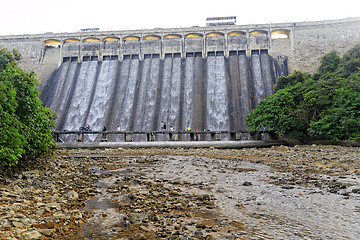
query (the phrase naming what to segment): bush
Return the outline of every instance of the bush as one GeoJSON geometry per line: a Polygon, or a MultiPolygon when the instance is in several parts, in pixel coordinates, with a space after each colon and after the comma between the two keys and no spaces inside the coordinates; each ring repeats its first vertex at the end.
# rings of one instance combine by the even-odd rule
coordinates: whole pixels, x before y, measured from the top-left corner
{"type": "Polygon", "coordinates": [[[318,69],[317,73],[311,76],[297,71],[287,77],[283,77],[279,78],[275,87],[275,93],[259,103],[257,107],[247,116],[246,120],[250,131],[266,130],[270,131],[274,131],[281,135],[292,135],[299,139],[309,137],[323,138],[335,140],[360,140],[360,47],[357,46],[349,50],[341,59],[334,51],[324,56],[318,69]]]}
{"type": "Polygon", "coordinates": [[[17,164],[19,160],[28,157],[51,153],[55,149],[55,144],[51,134],[50,126],[54,126],[54,114],[50,109],[43,107],[39,96],[40,92],[36,87],[38,83],[33,74],[27,73],[15,65],[16,60],[20,59],[16,51],[10,52],[0,48],[0,69],[3,69],[0,73],[0,162],[0,166],[11,166],[17,164]]]}

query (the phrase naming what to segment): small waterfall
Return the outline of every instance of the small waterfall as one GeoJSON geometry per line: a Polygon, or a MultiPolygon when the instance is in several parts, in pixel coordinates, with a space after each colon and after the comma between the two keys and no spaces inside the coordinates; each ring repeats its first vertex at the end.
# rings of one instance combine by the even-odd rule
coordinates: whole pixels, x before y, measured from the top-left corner
{"type": "MultiPolygon", "coordinates": [[[[105,126],[106,124],[107,111],[109,110],[112,90],[112,86],[114,86],[114,84],[118,62],[119,61],[103,61],[100,70],[98,79],[96,81],[94,89],[94,93],[90,100],[91,104],[89,104],[89,108],[84,120],[84,126],[89,126],[94,130],[100,131],[102,129],[101,126],[105,126]]],[[[94,136],[90,136],[90,140],[94,140],[94,136]]]]}
{"type": "Polygon", "coordinates": [[[229,129],[228,114],[227,108],[228,104],[225,71],[225,58],[222,56],[209,56],[207,60],[207,77],[208,81],[207,96],[207,129],[214,131],[224,131],[229,129]]]}
{"type": "Polygon", "coordinates": [[[240,100],[240,117],[239,115],[240,122],[240,126],[239,126],[241,131],[245,131],[246,129],[245,121],[245,117],[249,114],[252,108],[252,96],[251,98],[252,93],[250,77],[251,77],[250,72],[249,62],[248,58],[244,55],[240,55],[238,58],[239,62],[239,70],[240,84],[239,88],[240,100]]]}
{"type": "Polygon", "coordinates": [[[162,82],[159,80],[162,80],[160,76],[160,60],[159,58],[155,58],[151,60],[151,67],[150,72],[149,79],[146,80],[149,84],[147,88],[146,95],[145,103],[147,103],[146,106],[146,114],[145,116],[143,125],[139,127],[142,130],[144,126],[149,131],[153,131],[157,128],[156,125],[158,126],[158,121],[156,120],[158,115],[158,110],[159,106],[155,106],[161,96],[161,88],[162,82]]]}
{"type": "MultiPolygon", "coordinates": [[[[77,79],[73,95],[71,100],[72,100],[69,104],[64,125],[64,129],[71,130],[69,131],[77,130],[81,127],[83,127],[85,123],[85,117],[87,116],[87,112],[93,91],[96,79],[97,79],[97,74],[98,66],[100,63],[96,61],[90,62],[82,62],[80,72],[77,79]]],[[[96,128],[92,130],[97,130],[96,128]]]]}
{"type": "Polygon", "coordinates": [[[131,114],[131,107],[125,109],[124,107],[128,92],[131,89],[129,85],[131,84],[129,76],[130,66],[130,59],[126,59],[120,63],[118,77],[115,81],[113,86],[114,88],[112,106],[108,122],[108,127],[111,129],[115,129],[119,126],[122,131],[126,131],[127,125],[122,119],[124,114],[129,118],[131,114]]]}
{"type": "Polygon", "coordinates": [[[181,130],[185,130],[189,125],[192,129],[193,127],[192,122],[193,120],[192,115],[194,104],[194,73],[195,69],[194,68],[194,57],[187,57],[185,60],[185,71],[184,88],[184,92],[182,118],[182,126],[179,126],[181,130]]]}
{"type": "Polygon", "coordinates": [[[148,114],[149,109],[147,107],[148,101],[147,97],[147,93],[149,90],[149,88],[154,88],[154,86],[149,84],[151,83],[147,80],[150,80],[151,60],[152,59],[144,59],[143,64],[142,73],[139,86],[137,90],[138,92],[137,110],[135,114],[135,119],[133,131],[149,131],[149,123],[145,123],[145,119],[148,114]]]}
{"type": "MultiPolygon", "coordinates": [[[[171,85],[170,90],[169,107],[166,111],[168,112],[168,118],[164,119],[169,127],[171,126],[176,130],[181,130],[183,126],[179,126],[177,119],[179,118],[180,106],[180,99],[181,77],[181,58],[177,57],[172,59],[171,85]]],[[[165,81],[164,84],[162,85],[165,85],[165,81]]]]}
{"type": "Polygon", "coordinates": [[[49,93],[52,98],[51,104],[49,102],[49,107],[54,110],[58,115],[58,119],[57,117],[56,123],[59,128],[63,130],[63,122],[66,116],[66,109],[68,105],[69,101],[67,100],[71,99],[76,80],[75,78],[80,68],[80,64],[74,62],[69,63],[65,63],[66,68],[60,68],[60,73],[58,79],[53,79],[59,84],[54,84],[55,86],[54,91],[49,93]]]}
{"type": "Polygon", "coordinates": [[[121,100],[121,104],[118,111],[116,111],[117,115],[114,118],[117,120],[118,124],[114,125],[112,129],[115,129],[115,126],[119,126],[121,131],[130,131],[131,124],[133,120],[132,116],[134,107],[136,89],[137,87],[137,82],[140,64],[138,59],[132,60],[125,60],[123,65],[127,72],[127,77],[123,79],[118,79],[122,83],[120,87],[122,89],[121,93],[122,94],[114,97],[121,100]]]}
{"type": "Polygon", "coordinates": [[[266,95],[265,86],[264,82],[262,78],[262,71],[261,67],[260,56],[257,54],[255,54],[251,56],[251,70],[254,87],[254,91],[255,105],[257,105],[261,100],[265,99],[266,95]]]}
{"type": "MultiPolygon", "coordinates": [[[[161,97],[159,99],[159,106],[158,121],[163,122],[172,126],[175,125],[169,122],[170,116],[171,107],[170,106],[172,98],[171,97],[172,92],[174,92],[172,88],[172,68],[173,62],[172,58],[165,58],[163,66],[163,77],[160,92],[161,97]]],[[[161,127],[159,122],[155,122],[154,125],[154,130],[159,131],[161,127]]]]}
{"type": "Polygon", "coordinates": [[[261,62],[262,76],[264,83],[266,95],[267,96],[271,95],[273,92],[273,86],[275,83],[274,71],[271,57],[267,54],[265,54],[261,53],[260,56],[261,62]]]}
{"type": "Polygon", "coordinates": [[[239,65],[237,56],[230,56],[226,65],[228,65],[229,69],[228,77],[229,79],[227,87],[228,89],[229,95],[228,99],[229,101],[228,105],[230,130],[233,131],[239,131],[240,129],[240,120],[241,120],[238,116],[242,115],[241,114],[240,89],[240,80],[239,65]]]}
{"type": "Polygon", "coordinates": [[[52,84],[47,84],[43,90],[41,94],[41,97],[43,100],[44,105],[48,106],[53,109],[54,109],[57,104],[56,100],[59,98],[59,95],[62,91],[63,86],[64,88],[64,83],[67,79],[67,74],[69,70],[70,64],[70,62],[66,62],[62,64],[52,77],[53,77],[54,80],[53,80],[52,84]]]}
{"type": "MultiPolygon", "coordinates": [[[[74,62],[63,62],[43,90],[41,97],[45,105],[58,112],[57,130],[77,130],[81,127],[88,126],[93,130],[100,130],[105,125],[108,130],[115,130],[118,125],[121,131],[158,131],[162,121],[176,130],[184,130],[188,125],[194,130],[208,129],[215,131],[246,131],[245,118],[256,105],[260,101],[273,92],[273,86],[275,79],[274,60],[265,52],[248,57],[244,55],[232,55],[228,58],[221,56],[209,56],[205,59],[198,56],[189,56],[183,59],[178,56],[168,56],[163,60],[157,57],[141,59],[125,59],[120,62],[116,60],[74,62]]],[[[119,141],[119,137],[111,140],[119,141]]]]}

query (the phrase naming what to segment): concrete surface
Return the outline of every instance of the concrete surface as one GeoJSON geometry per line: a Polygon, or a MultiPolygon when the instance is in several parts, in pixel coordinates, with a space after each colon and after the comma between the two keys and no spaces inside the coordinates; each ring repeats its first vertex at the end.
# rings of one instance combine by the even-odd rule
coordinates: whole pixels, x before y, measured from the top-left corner
{"type": "Polygon", "coordinates": [[[75,142],[57,143],[57,148],[208,148],[212,147],[217,148],[236,148],[259,147],[269,147],[275,145],[286,145],[287,143],[283,141],[275,141],[253,140],[248,140],[244,141],[169,141],[147,142],[75,142]]]}

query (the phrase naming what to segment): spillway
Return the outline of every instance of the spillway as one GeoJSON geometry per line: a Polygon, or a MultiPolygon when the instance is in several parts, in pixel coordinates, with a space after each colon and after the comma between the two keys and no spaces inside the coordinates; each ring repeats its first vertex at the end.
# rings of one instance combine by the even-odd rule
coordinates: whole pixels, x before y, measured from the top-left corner
{"type": "Polygon", "coordinates": [[[260,101],[273,92],[276,71],[274,61],[271,56],[266,53],[260,53],[249,56],[241,55],[232,55],[227,58],[222,55],[211,54],[205,58],[196,55],[183,58],[175,55],[161,59],[157,57],[149,57],[142,60],[135,58],[131,59],[127,58],[122,61],[114,60],[74,62],[63,62],[48,81],[42,90],[41,97],[45,106],[57,112],[56,130],[77,130],[81,127],[89,126],[93,130],[100,131],[104,125],[109,130],[115,130],[118,125],[122,131],[158,131],[161,127],[161,122],[165,122],[168,127],[172,126],[174,130],[181,131],[189,127],[193,129],[219,131],[246,131],[245,117],[260,101]]]}

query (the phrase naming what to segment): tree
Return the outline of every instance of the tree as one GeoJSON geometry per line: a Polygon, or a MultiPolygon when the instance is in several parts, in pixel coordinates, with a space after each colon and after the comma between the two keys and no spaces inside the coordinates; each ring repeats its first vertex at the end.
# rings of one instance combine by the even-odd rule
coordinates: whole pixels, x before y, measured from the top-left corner
{"type": "Polygon", "coordinates": [[[20,58],[16,51],[10,52],[1,48],[0,53],[0,69],[3,69],[0,73],[0,166],[5,165],[11,166],[17,164],[19,160],[34,156],[51,153],[55,149],[55,144],[51,134],[50,126],[54,126],[54,121],[55,115],[50,109],[43,107],[39,96],[40,92],[36,87],[38,82],[33,74],[27,73],[16,66],[16,61],[20,58]]]}
{"type": "Polygon", "coordinates": [[[349,140],[360,140],[360,73],[359,71],[350,76],[349,78],[340,82],[341,87],[333,91],[335,95],[331,107],[327,111],[323,113],[317,121],[312,121],[308,130],[310,136],[324,136],[329,139],[336,140],[348,139],[349,140]]]}
{"type": "Polygon", "coordinates": [[[323,57],[320,62],[320,66],[318,67],[317,72],[314,76],[316,78],[318,78],[320,76],[324,76],[328,74],[334,73],[338,68],[341,61],[341,59],[337,52],[335,51],[330,51],[329,53],[324,56],[323,57]]]}
{"type": "Polygon", "coordinates": [[[18,159],[25,153],[24,146],[25,140],[24,136],[19,133],[18,129],[20,128],[21,124],[18,118],[15,113],[15,110],[17,106],[16,97],[16,90],[7,82],[1,80],[0,83],[0,165],[12,165],[16,164],[18,159]]]}
{"type": "Polygon", "coordinates": [[[291,75],[279,78],[275,87],[275,93],[259,103],[257,107],[247,116],[246,120],[250,131],[266,130],[270,131],[274,131],[281,135],[289,135],[296,138],[301,139],[308,137],[323,138],[337,140],[360,140],[360,46],[356,46],[348,51],[341,59],[335,51],[332,51],[323,57],[317,72],[313,75],[306,74],[296,71],[291,75]]]}
{"type": "Polygon", "coordinates": [[[21,58],[21,56],[18,50],[15,49],[11,52],[5,48],[0,48],[0,72],[4,70],[7,66],[8,65],[16,65],[16,62],[20,60],[21,58]]]}
{"type": "Polygon", "coordinates": [[[278,133],[282,135],[289,132],[300,133],[303,127],[300,121],[292,116],[291,117],[291,113],[296,105],[293,94],[289,91],[285,89],[280,89],[277,93],[270,96],[264,100],[260,102],[258,106],[246,117],[247,123],[250,127],[250,131],[255,131],[262,130],[273,131],[278,133]]]}

